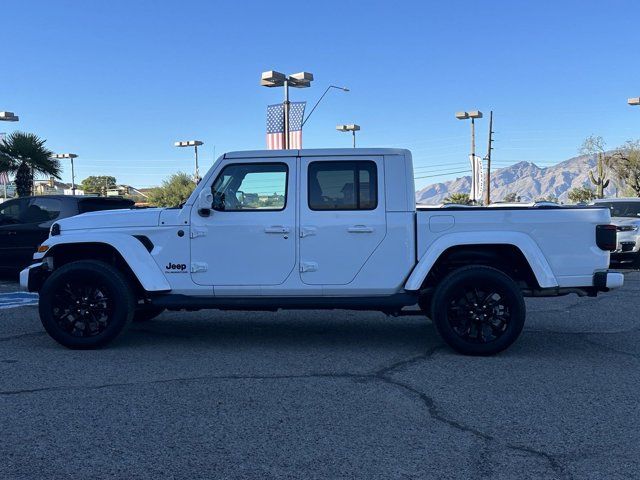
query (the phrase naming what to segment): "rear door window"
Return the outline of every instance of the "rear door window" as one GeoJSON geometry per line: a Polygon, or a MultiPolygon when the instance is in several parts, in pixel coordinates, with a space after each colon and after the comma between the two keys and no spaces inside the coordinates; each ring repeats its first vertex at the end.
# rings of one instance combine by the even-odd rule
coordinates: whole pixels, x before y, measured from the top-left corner
{"type": "Polygon", "coordinates": [[[314,161],[309,164],[308,171],[308,205],[311,210],[374,210],[377,206],[377,168],[375,162],[369,161],[314,161]]]}

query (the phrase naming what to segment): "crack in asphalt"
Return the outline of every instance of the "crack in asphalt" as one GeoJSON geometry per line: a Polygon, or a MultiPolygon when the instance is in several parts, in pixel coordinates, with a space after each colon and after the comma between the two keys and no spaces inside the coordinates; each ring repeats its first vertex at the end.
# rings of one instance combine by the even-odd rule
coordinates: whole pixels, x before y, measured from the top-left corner
{"type": "Polygon", "coordinates": [[[429,417],[456,430],[473,435],[483,441],[496,443],[508,449],[514,450],[537,457],[546,461],[555,473],[565,478],[572,478],[558,459],[552,455],[546,452],[522,445],[512,444],[501,442],[495,437],[476,428],[449,418],[441,412],[433,398],[415,387],[392,378],[388,374],[394,371],[408,366],[412,364],[432,358],[437,351],[446,347],[443,345],[439,345],[431,349],[424,354],[400,361],[381,369],[374,373],[371,377],[392,386],[402,389],[418,398],[425,407],[428,413],[429,417]]]}
{"type": "Polygon", "coordinates": [[[377,381],[410,394],[424,406],[429,417],[433,420],[457,431],[473,435],[482,441],[495,443],[505,448],[521,452],[545,460],[556,474],[566,478],[571,478],[565,470],[564,466],[551,454],[530,447],[502,442],[492,435],[448,417],[440,410],[433,398],[415,387],[392,378],[390,374],[414,364],[431,359],[438,351],[447,348],[443,343],[431,348],[423,354],[417,355],[392,363],[373,372],[360,374],[348,372],[270,375],[208,375],[189,377],[182,377],[136,382],[125,382],[86,386],[62,386],[0,391],[0,396],[10,396],[43,392],[49,392],[75,390],[96,390],[121,387],[214,380],[263,380],[302,379],[350,379],[360,381],[377,381]]]}

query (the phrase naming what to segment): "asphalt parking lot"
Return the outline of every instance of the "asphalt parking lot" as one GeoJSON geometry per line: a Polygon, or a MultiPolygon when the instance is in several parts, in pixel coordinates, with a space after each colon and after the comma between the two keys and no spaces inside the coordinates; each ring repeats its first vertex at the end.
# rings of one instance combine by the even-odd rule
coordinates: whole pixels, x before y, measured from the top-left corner
{"type": "MultiPolygon", "coordinates": [[[[419,317],[389,318],[377,313],[335,312],[225,313],[216,312],[166,313],[150,323],[134,325],[114,346],[100,351],[69,351],[57,345],[42,331],[35,306],[11,305],[0,309],[0,479],[118,478],[205,478],[209,479],[316,478],[504,478],[638,478],[640,474],[640,381],[639,272],[627,273],[625,288],[596,298],[569,297],[528,300],[528,321],[522,338],[508,351],[491,359],[458,356],[442,345],[429,321],[419,317]]],[[[0,292],[12,292],[16,285],[4,281],[0,292]]]]}

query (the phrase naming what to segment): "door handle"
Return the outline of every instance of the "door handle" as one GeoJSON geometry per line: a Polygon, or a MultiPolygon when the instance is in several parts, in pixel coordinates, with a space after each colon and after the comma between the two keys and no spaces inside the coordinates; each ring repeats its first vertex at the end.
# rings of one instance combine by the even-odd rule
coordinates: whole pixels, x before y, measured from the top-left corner
{"type": "Polygon", "coordinates": [[[265,233],[282,234],[286,234],[290,232],[290,229],[287,227],[277,225],[279,226],[274,226],[266,227],[264,230],[265,233]]]}
{"type": "Polygon", "coordinates": [[[365,225],[356,225],[354,226],[348,227],[347,231],[350,233],[371,233],[375,230],[371,227],[369,227],[365,225]]]}

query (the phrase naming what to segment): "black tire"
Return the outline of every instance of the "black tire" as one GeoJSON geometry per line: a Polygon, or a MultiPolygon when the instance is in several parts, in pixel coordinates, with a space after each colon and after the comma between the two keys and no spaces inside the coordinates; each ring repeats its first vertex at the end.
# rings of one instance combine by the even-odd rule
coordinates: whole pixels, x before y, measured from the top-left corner
{"type": "Polygon", "coordinates": [[[146,322],[151,320],[155,318],[161,314],[165,309],[161,307],[150,307],[146,306],[140,308],[135,311],[133,318],[133,322],[138,323],[146,322]]]}
{"type": "Polygon", "coordinates": [[[105,346],[117,337],[132,320],[136,303],[134,292],[126,277],[114,267],[101,261],[88,260],[72,262],[56,269],[46,281],[40,291],[39,306],[40,319],[47,333],[60,344],[71,349],[90,349],[105,346]]]}
{"type": "Polygon", "coordinates": [[[516,341],[523,329],[526,313],[526,309],[522,292],[512,279],[500,270],[484,266],[470,266],[457,269],[446,276],[440,283],[434,293],[432,311],[432,320],[438,332],[446,343],[457,352],[467,355],[492,355],[503,351],[516,341]]]}

